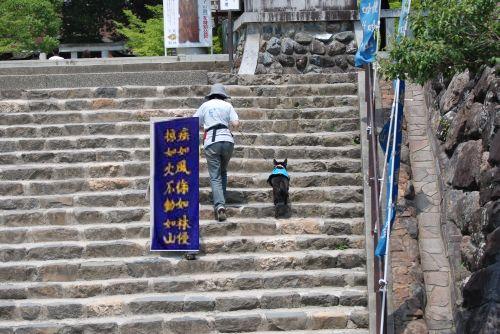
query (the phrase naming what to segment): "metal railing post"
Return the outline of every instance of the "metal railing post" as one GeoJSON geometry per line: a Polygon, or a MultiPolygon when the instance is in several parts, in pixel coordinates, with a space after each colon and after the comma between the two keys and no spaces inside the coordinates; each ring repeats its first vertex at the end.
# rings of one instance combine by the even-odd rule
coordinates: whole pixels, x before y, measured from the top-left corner
{"type": "MultiPolygon", "coordinates": [[[[365,100],[367,104],[367,135],[369,147],[368,170],[369,185],[371,190],[371,230],[374,243],[374,252],[379,238],[379,234],[381,230],[380,225],[380,213],[379,196],[380,190],[378,164],[378,155],[376,125],[375,103],[373,91],[374,85],[374,81],[372,65],[365,65],[365,100]]],[[[381,277],[382,269],[382,262],[378,257],[374,257],[374,274],[373,276],[376,299],[376,309],[377,319],[376,326],[377,333],[380,333],[380,317],[382,304],[381,297],[379,290],[379,281],[381,277]]]]}

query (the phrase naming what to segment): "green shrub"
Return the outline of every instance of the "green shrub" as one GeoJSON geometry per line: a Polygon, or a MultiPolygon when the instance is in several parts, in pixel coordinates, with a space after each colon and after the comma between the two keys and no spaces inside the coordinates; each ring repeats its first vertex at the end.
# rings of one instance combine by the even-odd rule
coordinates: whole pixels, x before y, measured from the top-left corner
{"type": "Polygon", "coordinates": [[[469,69],[474,72],[483,64],[491,62],[499,55],[499,40],[500,24],[498,20],[500,10],[496,0],[421,0],[420,5],[413,9],[410,19],[410,25],[413,36],[403,38],[398,42],[392,41],[388,59],[382,60],[382,71],[388,79],[393,79],[399,76],[402,80],[408,78],[415,82],[422,84],[441,73],[448,79],[454,74],[469,69]]]}
{"type": "Polygon", "coordinates": [[[58,37],[60,32],[61,24],[60,9],[61,11],[62,0],[0,0],[0,53],[13,52],[28,52],[39,51],[49,53],[59,45],[58,37]]]}
{"type": "Polygon", "coordinates": [[[127,45],[135,55],[144,56],[160,56],[164,55],[164,40],[163,11],[163,5],[151,6],[147,5],[146,8],[152,13],[151,17],[145,21],[142,20],[130,10],[125,10],[123,11],[128,23],[127,25],[119,22],[115,22],[118,32],[126,37],[127,41],[127,45]]]}

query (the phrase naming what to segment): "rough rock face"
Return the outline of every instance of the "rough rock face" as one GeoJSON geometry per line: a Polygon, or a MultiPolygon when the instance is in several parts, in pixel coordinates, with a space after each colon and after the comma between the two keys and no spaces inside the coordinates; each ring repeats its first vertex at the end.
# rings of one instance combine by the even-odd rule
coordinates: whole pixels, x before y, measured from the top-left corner
{"type": "Polygon", "coordinates": [[[463,304],[456,309],[458,315],[457,332],[470,333],[495,333],[499,326],[500,308],[499,304],[500,288],[500,255],[498,251],[500,244],[500,131],[500,109],[498,103],[499,79],[495,68],[484,67],[479,73],[464,72],[456,75],[447,87],[438,79],[426,86],[427,106],[435,106],[431,111],[432,129],[436,134],[436,144],[442,149],[439,159],[441,174],[444,179],[442,192],[444,208],[443,217],[446,222],[443,234],[448,241],[448,253],[453,270],[458,306],[463,295],[463,304]]]}
{"type": "Polygon", "coordinates": [[[349,22],[337,23],[334,30],[333,25],[326,23],[298,23],[293,25],[287,24],[275,24],[262,27],[262,40],[260,53],[258,61],[257,74],[273,73],[280,74],[333,72],[346,72],[354,69],[353,55],[357,50],[352,24],[349,22]]]}
{"type": "Polygon", "coordinates": [[[463,305],[467,310],[464,315],[466,320],[464,328],[466,333],[473,333],[492,334],[497,333],[500,326],[500,226],[488,236],[482,263],[482,268],[474,272],[463,288],[463,296],[464,300],[463,305]]]}

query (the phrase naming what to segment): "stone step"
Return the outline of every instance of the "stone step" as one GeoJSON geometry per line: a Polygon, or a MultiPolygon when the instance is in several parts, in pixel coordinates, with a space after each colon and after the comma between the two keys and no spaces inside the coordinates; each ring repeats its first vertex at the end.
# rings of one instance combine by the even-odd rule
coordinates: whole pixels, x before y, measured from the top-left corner
{"type": "Polygon", "coordinates": [[[32,75],[41,74],[50,75],[54,74],[105,73],[132,72],[169,71],[202,70],[226,72],[229,68],[228,55],[188,55],[165,57],[122,57],[116,58],[82,59],[75,60],[69,59],[55,62],[50,60],[39,60],[35,62],[29,60],[25,61],[3,61],[0,70],[0,76],[7,75],[32,75]]]}
{"type": "Polygon", "coordinates": [[[265,310],[285,308],[294,309],[299,309],[303,307],[366,306],[367,302],[366,288],[328,288],[254,290],[217,292],[191,293],[147,294],[119,295],[110,297],[102,296],[90,298],[70,299],[40,299],[23,301],[19,300],[9,300],[0,302],[0,310],[2,310],[3,320],[48,320],[72,318],[94,318],[110,316],[128,316],[145,314],[195,312],[222,312],[259,309],[265,310]]]}
{"type": "MultiPolygon", "coordinates": [[[[113,109],[70,111],[49,111],[24,113],[20,112],[12,113],[4,113],[0,119],[0,125],[53,124],[83,123],[118,122],[149,122],[149,117],[161,117],[165,118],[178,117],[190,117],[195,113],[196,109],[153,109],[149,108],[138,110],[119,110],[113,109]]],[[[273,109],[253,108],[236,108],[236,112],[241,120],[262,120],[267,119],[271,120],[312,119],[349,118],[354,118],[358,117],[358,112],[357,107],[343,106],[344,107],[314,108],[273,109]]]]}
{"type": "Polygon", "coordinates": [[[138,86],[147,85],[155,85],[164,86],[169,85],[173,86],[180,85],[206,85],[208,82],[208,76],[206,71],[200,70],[192,70],[188,71],[158,71],[136,72],[85,73],[56,74],[46,75],[42,74],[24,75],[2,75],[0,82],[0,90],[27,89],[41,89],[67,87],[110,87],[132,85],[138,86]]]}
{"type": "MultiPolygon", "coordinates": [[[[356,218],[363,217],[364,214],[362,202],[356,203],[328,203],[330,202],[316,203],[291,203],[291,213],[292,217],[302,217],[306,218],[311,217],[334,218],[356,218]]],[[[227,213],[229,217],[241,218],[244,217],[256,217],[261,218],[274,216],[275,209],[273,203],[248,203],[250,204],[234,205],[227,206],[227,213]]],[[[214,217],[213,207],[211,206],[200,205],[200,219],[213,219],[214,217]]]]}
{"type": "Polygon", "coordinates": [[[165,333],[178,334],[196,333],[203,334],[240,333],[268,331],[275,331],[291,333],[296,331],[313,330],[313,334],[318,329],[331,329],[327,332],[334,334],[353,334],[368,333],[354,330],[358,328],[368,328],[368,313],[365,307],[357,306],[352,307],[342,306],[332,307],[304,307],[299,310],[291,308],[262,310],[262,309],[207,313],[197,313],[189,312],[177,313],[163,312],[156,314],[147,314],[113,317],[66,319],[42,322],[38,321],[9,321],[0,322],[0,329],[5,333],[37,333],[83,333],[136,334],[140,333],[159,334],[165,333]]]}
{"type": "MultiPolygon", "coordinates": [[[[42,138],[18,138],[0,139],[0,152],[8,152],[38,150],[58,150],[100,148],[150,148],[150,135],[145,135],[129,134],[127,135],[113,135],[109,136],[97,135],[82,135],[42,138]]],[[[253,145],[260,146],[264,145],[275,146],[319,146],[332,147],[353,145],[359,142],[359,131],[352,131],[350,132],[320,132],[308,134],[295,133],[291,134],[263,133],[245,133],[237,132],[233,134],[236,145],[253,145]]]]}
{"type": "MultiPolygon", "coordinates": [[[[17,165],[37,163],[39,164],[48,163],[71,163],[94,162],[135,161],[142,161],[149,160],[150,156],[150,148],[89,148],[91,149],[67,150],[37,150],[8,152],[0,153],[0,165],[6,165],[13,164],[17,165]]],[[[280,159],[288,158],[291,165],[290,159],[334,159],[338,157],[353,158],[360,158],[361,152],[359,145],[356,144],[347,146],[337,147],[313,146],[247,146],[239,145],[235,146],[233,153],[233,158],[252,158],[259,157],[263,159],[268,159],[271,165],[273,158],[280,159]]],[[[200,155],[204,155],[200,150],[200,155]]]]}
{"type": "MultiPolygon", "coordinates": [[[[364,223],[363,218],[347,219],[316,219],[318,218],[277,220],[270,218],[253,220],[248,219],[231,219],[231,222],[220,222],[212,220],[200,220],[200,236],[204,237],[227,236],[260,236],[305,234],[350,235],[362,235],[364,223]]],[[[62,226],[56,225],[25,227],[0,227],[0,244],[10,244],[63,241],[77,241],[81,240],[94,241],[146,238],[150,238],[150,222],[138,222],[107,224],[94,224],[70,226],[62,226]]]]}
{"type": "MultiPolygon", "coordinates": [[[[149,200],[146,196],[146,190],[119,190],[117,191],[81,192],[71,194],[24,196],[0,196],[0,210],[27,210],[94,206],[109,207],[148,206],[149,200]]],[[[340,186],[336,187],[310,187],[304,188],[294,187],[290,188],[289,197],[291,203],[295,203],[315,201],[320,202],[346,203],[359,202],[363,202],[363,191],[362,187],[356,186],[340,186]]],[[[269,186],[266,188],[228,188],[226,196],[226,204],[244,204],[254,202],[273,203],[273,189],[269,186]]],[[[199,188],[199,198],[200,204],[210,204],[212,201],[211,188],[199,188]]]]}
{"type": "MultiPolygon", "coordinates": [[[[150,238],[146,239],[93,241],[67,241],[41,242],[24,244],[4,245],[0,251],[0,262],[39,261],[80,258],[85,259],[130,257],[148,255],[150,251],[150,238]]],[[[238,236],[216,237],[203,237],[200,241],[200,254],[235,253],[264,252],[289,252],[305,250],[331,250],[335,249],[342,250],[352,248],[364,248],[364,236],[346,235],[348,236],[324,235],[292,235],[270,236],[256,236],[242,237],[238,236]]]]}
{"type": "Polygon", "coordinates": [[[351,269],[365,266],[365,249],[346,249],[344,250],[321,250],[294,252],[266,253],[246,253],[226,254],[222,253],[202,255],[198,256],[196,262],[183,259],[182,255],[170,254],[149,254],[144,256],[125,258],[74,259],[20,262],[6,262],[0,263],[0,280],[5,284],[9,282],[65,282],[103,280],[123,278],[159,277],[198,274],[203,274],[207,275],[220,272],[238,272],[256,271],[260,274],[265,272],[289,270],[303,271],[338,268],[351,269]]]}
{"type": "MultiPolygon", "coordinates": [[[[35,100],[3,100],[0,106],[8,112],[23,112],[69,110],[89,110],[112,109],[146,109],[150,108],[157,109],[197,108],[206,101],[204,97],[168,97],[156,98],[109,98],[87,99],[69,99],[65,100],[61,99],[35,100]]],[[[281,109],[302,108],[312,108],[317,107],[321,108],[345,106],[358,106],[358,95],[332,95],[312,96],[306,95],[304,96],[295,96],[261,97],[257,96],[249,97],[235,97],[231,98],[231,104],[236,108],[251,108],[249,107],[270,109],[275,108],[281,109]]]]}
{"type": "MultiPolygon", "coordinates": [[[[0,91],[0,97],[7,99],[39,100],[42,99],[76,99],[119,98],[149,98],[180,97],[205,97],[210,91],[211,85],[180,85],[178,86],[128,86],[76,88],[39,89],[27,90],[0,91]]],[[[254,96],[267,97],[285,96],[292,97],[294,96],[353,95],[357,94],[357,84],[353,83],[316,84],[312,83],[305,85],[241,86],[232,85],[226,86],[227,93],[232,97],[250,97],[254,96]]]]}
{"type": "Polygon", "coordinates": [[[339,269],[330,269],[297,271],[251,272],[227,272],[197,275],[184,275],[168,277],[121,278],[105,280],[58,282],[28,282],[3,284],[0,288],[0,299],[20,300],[31,299],[80,298],[88,298],[98,296],[111,296],[120,294],[195,292],[206,292],[261,289],[306,288],[321,287],[353,287],[366,285],[366,274],[364,268],[339,269]]]}
{"type": "MultiPolygon", "coordinates": [[[[50,179],[48,180],[40,180],[4,181],[0,182],[0,193],[4,196],[21,196],[57,195],[70,194],[80,192],[93,192],[123,190],[147,190],[149,183],[149,177],[143,176],[138,177],[98,178],[73,178],[61,180],[50,179]]],[[[331,173],[327,172],[313,173],[306,173],[294,172],[291,186],[296,188],[317,187],[350,186],[362,186],[362,175],[358,173],[331,173]]],[[[228,176],[228,188],[264,188],[269,187],[267,180],[270,173],[234,173],[230,172],[228,176]]],[[[211,187],[209,177],[207,173],[201,173],[199,180],[200,187],[211,187]]]]}
{"type": "MultiPolygon", "coordinates": [[[[39,210],[5,210],[0,217],[0,225],[7,227],[22,227],[44,225],[65,225],[133,222],[149,220],[149,207],[77,207],[39,210]]],[[[292,203],[291,212],[293,218],[301,217],[306,218],[316,217],[325,218],[359,218],[364,216],[363,203],[292,203]]],[[[227,205],[228,219],[251,217],[257,218],[274,217],[274,205],[270,203],[251,203],[239,205],[227,205]]],[[[209,205],[200,205],[200,220],[214,219],[213,207],[209,205]]]]}
{"type": "MultiPolygon", "coordinates": [[[[0,127],[0,136],[3,138],[29,138],[52,137],[83,136],[110,135],[113,136],[123,136],[124,134],[137,135],[148,135],[150,132],[150,123],[146,122],[120,122],[118,123],[78,123],[56,124],[1,126],[0,127]]],[[[304,133],[331,132],[338,132],[355,131],[359,130],[359,120],[355,118],[340,118],[336,119],[308,119],[286,120],[241,120],[240,130],[234,134],[241,132],[245,135],[247,133],[295,134],[304,133]]]]}
{"type": "MultiPolygon", "coordinates": [[[[76,178],[104,178],[150,176],[149,161],[135,162],[123,162],[115,161],[113,162],[69,163],[62,163],[52,164],[48,163],[40,164],[8,165],[0,166],[0,180],[62,180],[76,178]]],[[[353,159],[339,157],[333,160],[325,159],[318,160],[298,159],[289,160],[288,169],[289,172],[308,173],[314,177],[314,173],[361,173],[361,161],[358,159],[353,159]]],[[[231,158],[228,168],[230,176],[235,171],[245,171],[249,174],[254,173],[260,173],[263,171],[272,171],[272,161],[266,160],[262,158],[258,159],[231,158]]],[[[200,161],[200,172],[206,174],[207,170],[206,162],[203,157],[200,161]]]]}

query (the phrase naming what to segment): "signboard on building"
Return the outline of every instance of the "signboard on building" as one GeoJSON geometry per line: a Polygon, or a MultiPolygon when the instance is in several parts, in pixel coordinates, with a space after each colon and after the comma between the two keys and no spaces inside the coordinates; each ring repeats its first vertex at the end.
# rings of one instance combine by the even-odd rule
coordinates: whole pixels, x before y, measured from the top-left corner
{"type": "Polygon", "coordinates": [[[239,11],[240,9],[240,1],[238,0],[220,0],[220,10],[223,11],[239,11]]]}
{"type": "Polygon", "coordinates": [[[150,157],[151,163],[150,169],[151,177],[150,187],[151,225],[151,251],[199,251],[199,118],[193,117],[168,120],[151,119],[150,157]]]}
{"type": "Polygon", "coordinates": [[[210,47],[212,46],[211,7],[210,0],[163,0],[164,24],[164,30],[165,48],[210,47]]]}

